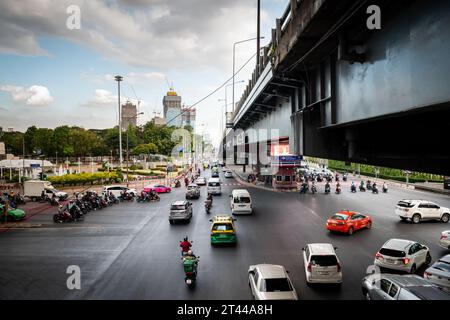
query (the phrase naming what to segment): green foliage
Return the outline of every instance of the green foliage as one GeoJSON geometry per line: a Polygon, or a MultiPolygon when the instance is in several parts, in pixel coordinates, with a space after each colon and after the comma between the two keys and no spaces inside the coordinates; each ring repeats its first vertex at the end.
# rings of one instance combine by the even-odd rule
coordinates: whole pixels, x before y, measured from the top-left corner
{"type": "Polygon", "coordinates": [[[157,154],[158,152],[158,148],[155,144],[150,142],[150,143],[145,144],[141,144],[137,146],[133,149],[132,154],[137,155],[144,154],[148,155],[149,154],[157,154]]]}
{"type": "Polygon", "coordinates": [[[81,185],[89,184],[109,182],[119,182],[123,180],[123,176],[116,172],[98,172],[96,173],[89,173],[69,174],[61,176],[56,176],[48,177],[48,181],[55,185],[76,185],[83,184],[81,185]]]}
{"type": "MultiPolygon", "coordinates": [[[[401,181],[406,182],[406,176],[403,172],[403,170],[391,168],[381,167],[377,167],[370,165],[360,164],[360,171],[361,175],[370,176],[376,176],[375,169],[378,168],[379,172],[378,177],[382,179],[401,181]]],[[[443,182],[443,176],[439,175],[432,174],[419,172],[411,172],[409,178],[409,182],[413,183],[416,182],[443,182]]],[[[339,171],[357,171],[357,164],[352,162],[350,166],[345,166],[345,162],[334,160],[328,160],[328,168],[339,171]]]]}

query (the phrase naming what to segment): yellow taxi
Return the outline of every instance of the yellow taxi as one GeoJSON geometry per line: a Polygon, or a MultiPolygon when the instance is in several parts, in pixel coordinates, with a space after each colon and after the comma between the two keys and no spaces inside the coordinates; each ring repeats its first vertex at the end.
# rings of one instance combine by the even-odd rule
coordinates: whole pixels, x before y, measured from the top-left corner
{"type": "Polygon", "coordinates": [[[230,216],[226,215],[216,215],[213,219],[209,220],[212,222],[211,229],[211,244],[235,244],[237,241],[236,230],[234,222],[236,219],[230,216]]]}

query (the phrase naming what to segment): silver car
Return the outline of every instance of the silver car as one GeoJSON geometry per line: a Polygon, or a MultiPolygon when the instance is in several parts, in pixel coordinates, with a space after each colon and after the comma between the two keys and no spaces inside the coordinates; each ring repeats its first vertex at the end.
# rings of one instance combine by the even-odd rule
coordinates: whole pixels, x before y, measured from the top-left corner
{"type": "Polygon", "coordinates": [[[416,275],[407,275],[385,274],[375,273],[364,277],[362,284],[362,290],[364,297],[368,300],[450,300],[450,295],[430,282],[416,275]]]}
{"type": "Polygon", "coordinates": [[[193,215],[192,203],[187,201],[177,201],[173,203],[172,202],[170,210],[169,219],[170,224],[172,224],[176,221],[185,221],[189,222],[191,219],[193,215]]]}
{"type": "Polygon", "coordinates": [[[186,191],[186,199],[198,199],[200,196],[200,189],[198,185],[193,183],[191,184],[189,184],[186,191]]]}
{"type": "Polygon", "coordinates": [[[450,254],[449,254],[442,257],[438,260],[424,272],[424,278],[445,290],[450,292],[450,254]]]}
{"type": "Polygon", "coordinates": [[[248,272],[250,289],[255,300],[298,300],[297,294],[288,275],[288,271],[281,265],[266,264],[250,265],[248,272]]]}

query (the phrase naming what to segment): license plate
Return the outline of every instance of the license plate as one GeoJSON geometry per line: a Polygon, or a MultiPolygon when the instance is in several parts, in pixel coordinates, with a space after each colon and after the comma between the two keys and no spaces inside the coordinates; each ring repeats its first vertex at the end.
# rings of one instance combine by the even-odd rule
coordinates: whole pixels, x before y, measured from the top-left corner
{"type": "Polygon", "coordinates": [[[392,259],[386,259],[386,262],[390,263],[394,263],[396,261],[392,259]]]}
{"type": "Polygon", "coordinates": [[[318,272],[320,276],[321,275],[329,275],[329,272],[318,272]]]}
{"type": "Polygon", "coordinates": [[[337,224],[332,224],[333,226],[337,226],[337,224]]]}
{"type": "Polygon", "coordinates": [[[239,207],[245,207],[245,205],[239,205],[239,207]]]}

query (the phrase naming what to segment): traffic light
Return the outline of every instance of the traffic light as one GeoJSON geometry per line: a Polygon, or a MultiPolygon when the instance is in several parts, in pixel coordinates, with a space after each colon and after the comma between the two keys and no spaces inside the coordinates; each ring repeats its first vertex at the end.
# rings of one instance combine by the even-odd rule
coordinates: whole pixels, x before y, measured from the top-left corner
{"type": "Polygon", "coordinates": [[[37,175],[39,176],[39,180],[43,180],[43,172],[41,172],[37,175]]]}

